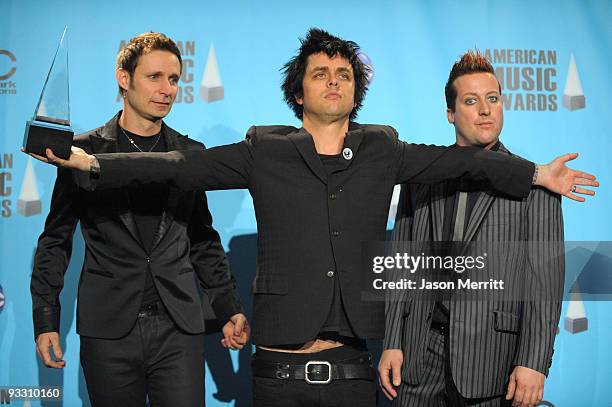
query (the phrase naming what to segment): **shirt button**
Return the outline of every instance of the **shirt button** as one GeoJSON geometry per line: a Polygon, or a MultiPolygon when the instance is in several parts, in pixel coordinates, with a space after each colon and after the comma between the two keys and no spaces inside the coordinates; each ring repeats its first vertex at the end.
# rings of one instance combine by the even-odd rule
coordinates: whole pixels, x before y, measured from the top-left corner
{"type": "Polygon", "coordinates": [[[332,234],[333,237],[339,237],[340,233],[339,231],[333,231],[332,234]]]}
{"type": "Polygon", "coordinates": [[[327,272],[327,276],[330,278],[333,278],[334,276],[334,271],[331,270],[327,272]]]}
{"type": "Polygon", "coordinates": [[[335,200],[337,197],[338,196],[334,193],[331,193],[329,196],[329,197],[331,200],[335,200]]]}

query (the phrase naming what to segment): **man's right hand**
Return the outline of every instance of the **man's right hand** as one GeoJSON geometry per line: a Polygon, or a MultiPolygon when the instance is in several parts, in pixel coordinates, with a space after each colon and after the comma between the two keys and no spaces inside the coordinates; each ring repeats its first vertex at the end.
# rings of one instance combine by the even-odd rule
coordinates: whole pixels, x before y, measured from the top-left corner
{"type": "Polygon", "coordinates": [[[40,333],[36,339],[36,351],[39,356],[45,365],[49,367],[60,369],[65,367],[65,361],[62,360],[63,354],[59,341],[59,334],[55,332],[40,333]],[[51,347],[53,347],[53,355],[55,356],[55,360],[50,356],[51,347]]]}
{"type": "Polygon", "coordinates": [[[69,159],[65,160],[55,156],[52,150],[48,148],[45,151],[46,157],[30,153],[29,155],[40,161],[63,167],[74,169],[86,172],[90,171],[91,166],[96,160],[95,156],[87,154],[83,149],[73,146],[71,149],[71,153],[69,159]]]}
{"type": "Polygon", "coordinates": [[[385,395],[389,400],[393,400],[397,395],[396,389],[401,383],[401,369],[403,362],[403,352],[399,349],[388,349],[383,352],[378,367],[380,385],[385,395]],[[390,383],[390,373],[392,377],[392,383],[390,383]]]}

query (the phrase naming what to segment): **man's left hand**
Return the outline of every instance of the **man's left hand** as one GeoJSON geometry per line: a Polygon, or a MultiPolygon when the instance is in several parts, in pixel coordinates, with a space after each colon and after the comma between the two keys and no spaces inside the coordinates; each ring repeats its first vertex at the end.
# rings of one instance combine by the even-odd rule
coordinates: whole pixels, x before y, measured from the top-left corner
{"type": "Polygon", "coordinates": [[[507,394],[506,395],[506,400],[514,399],[512,405],[513,406],[528,407],[536,407],[543,398],[544,382],[545,378],[544,374],[532,369],[522,366],[516,366],[513,371],[510,377],[507,394]]]}
{"type": "Polygon", "coordinates": [[[592,189],[583,188],[584,186],[593,187],[598,187],[600,183],[596,181],[595,176],[585,172],[571,169],[564,164],[579,157],[577,153],[572,153],[560,156],[548,164],[538,166],[538,173],[534,184],[542,186],[553,192],[557,193],[573,200],[584,202],[585,200],[581,195],[593,196],[595,193],[592,189]]]}
{"type": "Polygon", "coordinates": [[[220,341],[223,347],[235,350],[238,349],[242,349],[249,339],[250,335],[250,330],[247,319],[244,314],[240,313],[232,316],[228,322],[223,326],[222,330],[224,338],[220,341]]]}

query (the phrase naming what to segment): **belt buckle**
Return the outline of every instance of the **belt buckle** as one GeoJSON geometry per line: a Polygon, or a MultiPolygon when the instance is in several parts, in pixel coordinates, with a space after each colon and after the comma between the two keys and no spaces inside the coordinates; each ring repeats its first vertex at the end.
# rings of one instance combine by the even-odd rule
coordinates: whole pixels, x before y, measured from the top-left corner
{"type": "Polygon", "coordinates": [[[331,382],[332,370],[331,363],[327,361],[308,361],[305,366],[304,377],[306,382],[310,384],[327,384],[331,382]],[[309,368],[310,366],[314,366],[319,365],[327,366],[328,372],[327,379],[323,380],[313,380],[309,378],[309,373],[310,375],[309,368]]]}

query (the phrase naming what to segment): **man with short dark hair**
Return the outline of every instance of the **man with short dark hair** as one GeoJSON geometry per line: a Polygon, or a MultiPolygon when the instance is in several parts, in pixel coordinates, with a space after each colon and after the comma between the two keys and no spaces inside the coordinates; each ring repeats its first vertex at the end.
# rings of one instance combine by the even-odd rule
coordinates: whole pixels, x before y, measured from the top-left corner
{"type": "MultiPolygon", "coordinates": [[[[203,406],[204,399],[204,320],[211,319],[208,298],[219,321],[223,325],[224,345],[240,349],[247,340],[248,331],[236,289],[218,233],[211,226],[212,220],[203,190],[186,192],[159,183],[101,191],[87,192],[77,187],[70,172],[60,167],[54,189],[50,209],[36,252],[31,284],[37,352],[47,367],[64,368],[59,340],[60,293],[71,253],[73,232],[79,220],[85,243],[85,257],[79,285],[77,327],[81,344],[81,361],[92,406],[144,406],[147,395],[153,406],[203,406]],[[50,357],[51,346],[56,360],[50,357]]],[[[177,150],[203,150],[203,144],[190,140],[164,124],[163,118],[169,113],[177,93],[182,64],[179,50],[172,40],[160,33],[145,33],[131,39],[118,55],[116,75],[123,101],[123,109],[104,126],[75,138],[76,145],[91,153],[172,151],[177,150]]]]}
{"type": "MultiPolygon", "coordinates": [[[[495,296],[486,301],[465,300],[458,291],[435,301],[406,290],[396,291],[387,304],[385,347],[379,366],[381,386],[388,398],[396,398],[396,405],[405,407],[450,406],[491,406],[510,405],[512,400],[522,407],[533,407],[542,400],[544,381],[551,363],[555,335],[560,315],[564,266],[560,243],[563,239],[563,223],[559,196],[543,189],[532,189],[528,196],[520,199],[497,196],[479,191],[471,191],[460,183],[452,180],[436,185],[403,185],[392,240],[406,242],[453,241],[477,246],[486,242],[497,242],[500,247],[509,247],[501,254],[499,248],[489,255],[491,265],[503,258],[497,268],[509,268],[508,275],[514,275],[534,286],[538,280],[549,294],[549,298],[512,298],[516,301],[503,301],[503,296],[495,296]]],[[[475,147],[513,156],[499,139],[503,124],[503,110],[500,85],[488,60],[480,52],[466,52],[452,67],[445,89],[448,121],[455,127],[456,145],[475,147]]],[[[518,292],[512,287],[506,287],[506,292],[518,292]]]]}
{"type": "Polygon", "coordinates": [[[302,128],[287,126],[255,126],[248,129],[246,141],[199,152],[189,151],[160,154],[112,155],[89,155],[75,149],[69,160],[62,160],[47,152],[51,162],[81,170],[82,186],[91,189],[164,181],[185,189],[202,187],[208,189],[248,188],[253,198],[258,228],[258,264],[254,285],[253,341],[258,346],[253,361],[253,396],[255,406],[371,406],[375,404],[375,376],[365,344],[366,339],[382,338],[384,330],[384,303],[361,300],[360,259],[362,241],[384,240],[390,199],[395,184],[407,181],[433,183],[452,177],[481,182],[495,190],[519,197],[528,195],[533,181],[567,194],[575,183],[592,185],[591,176],[568,169],[562,164],[572,157],[563,157],[546,166],[539,166],[537,175],[533,163],[471,148],[451,148],[408,144],[398,140],[397,132],[389,126],[365,125],[351,122],[362,102],[367,86],[367,68],[358,58],[359,46],[318,29],[311,29],[303,40],[298,54],[286,64],[283,88],[286,100],[302,122],[302,128]]]}

